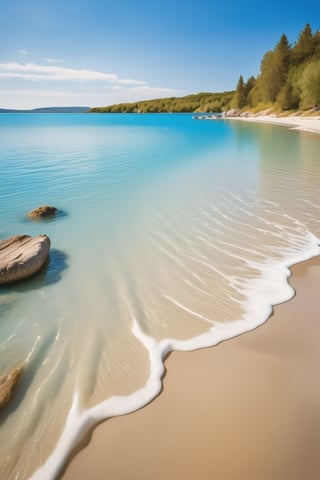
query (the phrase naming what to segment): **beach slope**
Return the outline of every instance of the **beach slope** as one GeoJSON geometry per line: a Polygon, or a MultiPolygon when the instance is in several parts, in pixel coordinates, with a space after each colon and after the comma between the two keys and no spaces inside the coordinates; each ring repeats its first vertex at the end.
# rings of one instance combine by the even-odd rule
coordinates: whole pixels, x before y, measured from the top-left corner
{"type": "Polygon", "coordinates": [[[292,267],[290,282],[298,293],[290,302],[276,306],[272,317],[258,329],[211,348],[189,353],[173,352],[166,361],[167,373],[162,394],[146,407],[132,414],[107,421],[95,429],[89,443],[72,460],[62,475],[63,480],[78,480],[90,478],[94,480],[179,480],[213,480],[287,480],[318,480],[320,468],[320,382],[318,372],[320,361],[320,294],[320,257],[292,267]]]}

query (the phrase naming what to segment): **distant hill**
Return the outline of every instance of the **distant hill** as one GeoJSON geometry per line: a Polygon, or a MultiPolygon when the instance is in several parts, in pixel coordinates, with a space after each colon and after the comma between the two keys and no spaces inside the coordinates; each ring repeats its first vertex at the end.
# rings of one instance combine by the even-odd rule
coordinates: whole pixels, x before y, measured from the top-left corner
{"type": "Polygon", "coordinates": [[[0,113],[87,113],[90,109],[90,107],[87,107],[80,106],[76,107],[51,107],[37,108],[28,110],[6,109],[1,109],[0,107],[0,113]]]}

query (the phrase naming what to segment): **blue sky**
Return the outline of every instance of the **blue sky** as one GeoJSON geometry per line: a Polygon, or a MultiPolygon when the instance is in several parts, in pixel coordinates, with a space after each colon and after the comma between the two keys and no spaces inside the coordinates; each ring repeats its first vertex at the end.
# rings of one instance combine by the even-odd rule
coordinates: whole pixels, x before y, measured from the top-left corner
{"type": "Polygon", "coordinates": [[[283,0],[272,0],[261,2],[250,0],[235,1],[229,0],[160,0],[0,0],[1,10],[0,49],[0,108],[31,108],[45,106],[75,105],[100,106],[114,103],[169,96],[177,96],[204,91],[218,92],[234,88],[241,73],[245,78],[258,74],[262,55],[276,44],[283,32],[287,34],[290,44],[294,42],[306,23],[310,23],[313,31],[320,29],[320,9],[318,0],[306,0],[302,2],[283,0]]]}

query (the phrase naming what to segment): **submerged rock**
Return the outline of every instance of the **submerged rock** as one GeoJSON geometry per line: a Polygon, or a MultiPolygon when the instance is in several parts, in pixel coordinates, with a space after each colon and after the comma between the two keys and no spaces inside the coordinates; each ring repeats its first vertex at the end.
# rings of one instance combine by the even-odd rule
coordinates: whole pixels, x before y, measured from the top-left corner
{"type": "Polygon", "coordinates": [[[26,235],[15,236],[0,242],[0,285],[2,285],[22,280],[29,277],[38,272],[48,259],[50,246],[50,239],[45,235],[40,235],[33,237],[26,235]]]}
{"type": "Polygon", "coordinates": [[[53,216],[56,214],[57,210],[57,208],[52,206],[44,205],[46,206],[41,206],[27,213],[27,216],[32,219],[40,219],[40,218],[53,216]]]}
{"type": "Polygon", "coordinates": [[[9,402],[12,397],[21,375],[22,367],[17,367],[10,372],[0,377],[0,410],[9,402]]]}

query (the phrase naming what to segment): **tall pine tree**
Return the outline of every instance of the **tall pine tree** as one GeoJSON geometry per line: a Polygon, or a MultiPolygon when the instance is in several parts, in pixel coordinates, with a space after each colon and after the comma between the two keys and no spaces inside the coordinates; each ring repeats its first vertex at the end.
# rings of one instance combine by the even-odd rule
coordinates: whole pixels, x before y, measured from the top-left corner
{"type": "Polygon", "coordinates": [[[258,78],[255,90],[255,96],[261,101],[274,103],[278,95],[285,85],[288,77],[290,57],[291,49],[287,37],[283,34],[273,50],[266,52],[262,60],[260,76],[258,78]]]}
{"type": "Polygon", "coordinates": [[[303,30],[299,35],[299,37],[292,50],[291,59],[291,63],[294,65],[298,65],[300,64],[312,56],[314,49],[314,40],[311,28],[309,23],[307,23],[303,30]]]}
{"type": "Polygon", "coordinates": [[[315,58],[316,59],[320,59],[320,32],[319,30],[315,32],[313,39],[313,55],[315,58]]]}
{"type": "Polygon", "coordinates": [[[282,88],[285,83],[287,79],[289,68],[291,49],[287,38],[284,33],[281,37],[274,50],[274,55],[275,57],[274,61],[278,64],[278,70],[279,80],[282,88]]]}
{"type": "Polygon", "coordinates": [[[232,99],[231,104],[232,108],[240,109],[244,107],[246,104],[245,86],[244,82],[243,77],[244,76],[240,75],[237,85],[235,93],[232,99]]]}

